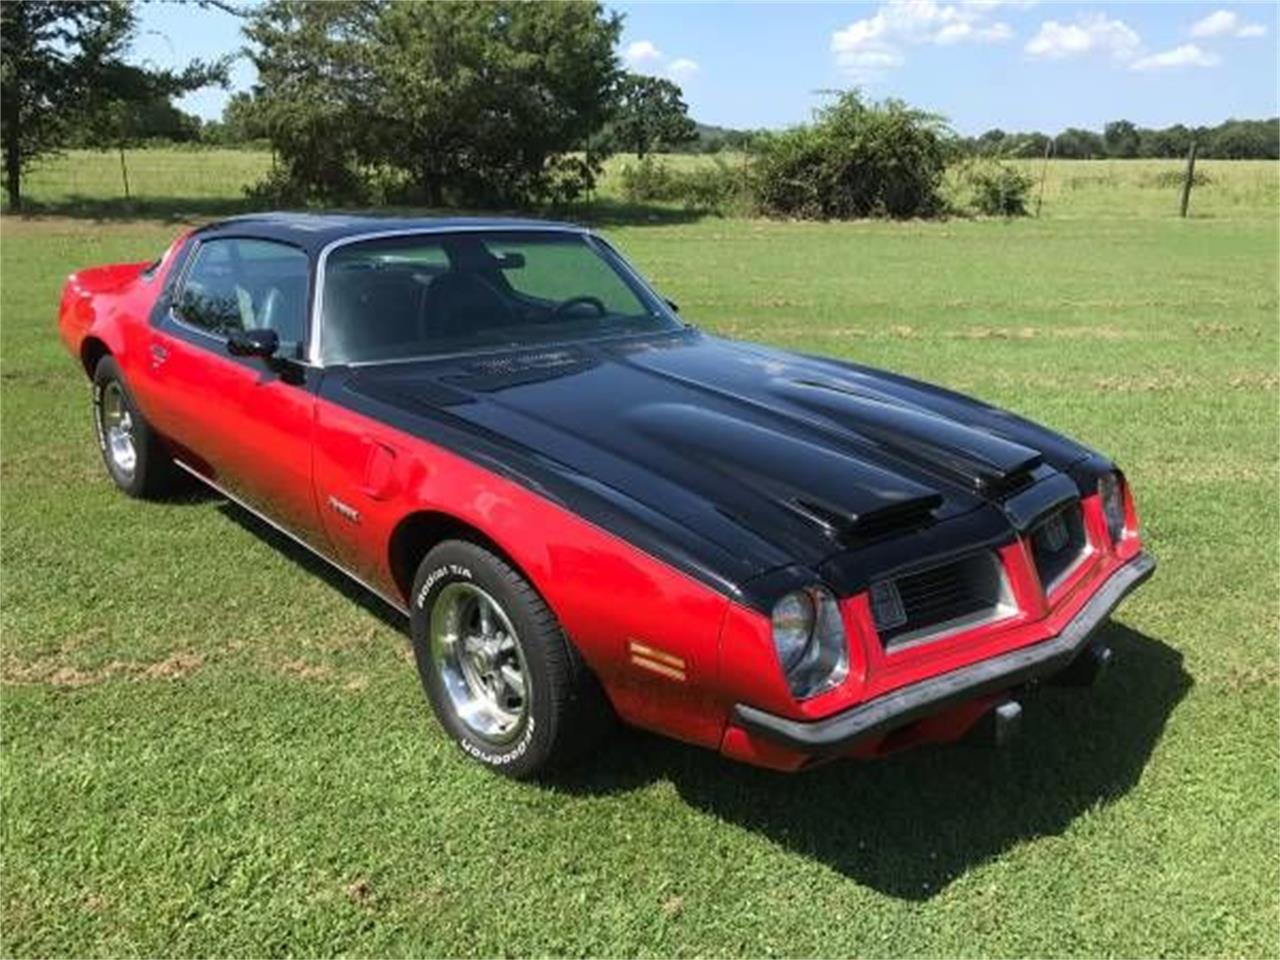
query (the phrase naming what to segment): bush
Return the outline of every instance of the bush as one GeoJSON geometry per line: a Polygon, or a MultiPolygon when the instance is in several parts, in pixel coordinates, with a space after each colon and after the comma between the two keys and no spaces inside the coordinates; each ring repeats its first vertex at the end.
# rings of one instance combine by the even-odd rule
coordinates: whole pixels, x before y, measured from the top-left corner
{"type": "MultiPolygon", "coordinates": [[[[1185,180],[1185,170],[1164,170],[1144,177],[1141,182],[1144,187],[1163,189],[1181,188],[1185,180]]],[[[1204,170],[1197,170],[1193,173],[1192,182],[1193,186],[1205,186],[1213,182],[1211,178],[1204,170]]]]}
{"type": "Polygon", "coordinates": [[[622,166],[620,172],[620,184],[624,199],[633,203],[653,201],[670,201],[676,199],[675,176],[669,165],[650,156],[646,156],[634,164],[627,163],[622,166]]]}
{"type": "Polygon", "coordinates": [[[749,210],[752,205],[749,178],[744,170],[736,169],[720,157],[716,157],[713,163],[700,165],[688,170],[679,170],[648,155],[635,164],[624,164],[619,173],[623,198],[631,203],[654,202],[680,202],[690,209],[722,213],[749,210]]]}
{"type": "Polygon", "coordinates": [[[1010,164],[993,162],[974,165],[968,172],[968,178],[972,191],[972,203],[974,211],[982,215],[1011,217],[1027,215],[1026,203],[1028,194],[1034,182],[1030,176],[1010,164]]]}
{"type": "Polygon", "coordinates": [[[815,123],[759,138],[752,180],[758,207],[767,215],[819,219],[843,219],[869,217],[930,217],[945,211],[940,189],[950,149],[949,134],[940,117],[910,108],[898,100],[865,104],[856,92],[848,92],[818,114],[815,123]]]}

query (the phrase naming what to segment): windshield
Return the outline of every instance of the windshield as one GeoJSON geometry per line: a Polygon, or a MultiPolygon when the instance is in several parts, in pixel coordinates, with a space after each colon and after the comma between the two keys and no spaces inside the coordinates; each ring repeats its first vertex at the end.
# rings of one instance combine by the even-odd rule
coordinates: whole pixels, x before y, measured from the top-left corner
{"type": "Polygon", "coordinates": [[[320,352],[325,365],[411,358],[541,345],[620,334],[671,331],[682,326],[661,300],[636,279],[606,245],[587,236],[566,231],[496,231],[406,235],[347,244],[334,250],[325,261],[320,352]]]}

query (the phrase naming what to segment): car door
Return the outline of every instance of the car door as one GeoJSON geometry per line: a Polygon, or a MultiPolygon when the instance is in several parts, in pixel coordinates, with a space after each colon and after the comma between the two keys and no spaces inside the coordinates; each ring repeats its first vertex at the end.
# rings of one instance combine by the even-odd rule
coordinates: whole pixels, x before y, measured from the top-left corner
{"type": "Polygon", "coordinates": [[[323,548],[324,539],[312,487],[311,446],[318,371],[299,361],[305,340],[309,282],[309,258],[303,250],[288,244],[255,238],[220,237],[203,240],[190,252],[169,303],[151,327],[144,366],[150,392],[160,400],[152,418],[160,432],[175,442],[178,458],[236,498],[311,545],[323,548]],[[281,343],[277,361],[231,355],[226,346],[229,335],[237,330],[273,328],[281,343]]]}

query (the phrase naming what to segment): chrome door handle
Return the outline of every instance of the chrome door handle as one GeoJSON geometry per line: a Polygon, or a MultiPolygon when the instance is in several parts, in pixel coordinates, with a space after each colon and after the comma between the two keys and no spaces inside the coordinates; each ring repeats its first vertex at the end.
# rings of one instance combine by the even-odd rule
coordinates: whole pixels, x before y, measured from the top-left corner
{"type": "Polygon", "coordinates": [[[151,363],[152,369],[158,369],[168,358],[168,351],[164,346],[157,344],[150,345],[151,363]]]}

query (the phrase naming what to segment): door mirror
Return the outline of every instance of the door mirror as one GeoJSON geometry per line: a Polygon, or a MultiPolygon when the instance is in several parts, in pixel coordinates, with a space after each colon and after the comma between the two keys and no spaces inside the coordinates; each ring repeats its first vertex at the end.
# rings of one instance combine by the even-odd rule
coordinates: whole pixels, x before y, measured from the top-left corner
{"type": "Polygon", "coordinates": [[[254,329],[250,330],[238,330],[230,333],[227,342],[228,352],[234,356],[270,358],[275,355],[279,347],[279,339],[277,333],[270,329],[254,329]]]}

